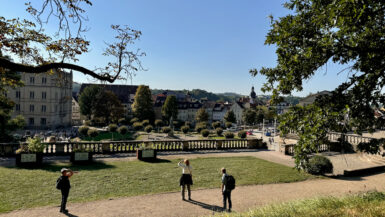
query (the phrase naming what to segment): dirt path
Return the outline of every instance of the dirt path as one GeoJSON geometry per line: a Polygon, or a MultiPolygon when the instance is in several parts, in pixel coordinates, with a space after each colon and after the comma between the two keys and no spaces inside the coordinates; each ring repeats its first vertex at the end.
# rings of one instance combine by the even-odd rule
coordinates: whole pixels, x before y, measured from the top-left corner
{"type": "MultiPolygon", "coordinates": [[[[181,201],[181,197],[179,192],[121,198],[110,200],[105,200],[83,203],[69,203],[68,208],[70,212],[69,216],[168,216],[194,216],[209,215],[221,210],[222,200],[219,187],[215,189],[197,190],[192,192],[193,202],[181,201]]],[[[379,174],[371,176],[358,178],[340,179],[323,179],[292,183],[244,186],[239,186],[233,191],[232,198],[234,211],[247,211],[250,207],[260,206],[273,203],[328,195],[336,196],[364,191],[373,190],[385,191],[385,174],[379,174]]],[[[293,167],[293,161],[290,156],[285,156],[273,151],[259,151],[245,152],[213,153],[199,153],[184,155],[177,154],[169,155],[162,155],[158,158],[170,159],[177,158],[218,157],[243,156],[252,156],[293,167]]],[[[30,217],[51,216],[66,216],[58,212],[58,206],[54,207],[43,207],[25,210],[16,211],[1,215],[1,217],[10,216],[26,216],[30,217]]],[[[129,157],[119,160],[132,160],[134,157],[129,157]]],[[[107,161],[114,160],[114,158],[102,158],[107,161]]],[[[71,196],[68,201],[71,202],[71,196]]]]}

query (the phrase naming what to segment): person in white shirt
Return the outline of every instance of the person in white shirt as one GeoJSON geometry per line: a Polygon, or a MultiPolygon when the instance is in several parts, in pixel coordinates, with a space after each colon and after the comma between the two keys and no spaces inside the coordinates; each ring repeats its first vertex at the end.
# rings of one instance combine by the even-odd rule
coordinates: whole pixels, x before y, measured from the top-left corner
{"type": "Polygon", "coordinates": [[[188,200],[191,200],[191,193],[190,186],[193,185],[192,176],[192,167],[191,167],[188,159],[185,159],[183,164],[181,160],[178,164],[178,166],[183,168],[182,171],[182,175],[180,178],[180,184],[181,188],[182,200],[185,200],[185,187],[187,184],[188,196],[188,200]]]}

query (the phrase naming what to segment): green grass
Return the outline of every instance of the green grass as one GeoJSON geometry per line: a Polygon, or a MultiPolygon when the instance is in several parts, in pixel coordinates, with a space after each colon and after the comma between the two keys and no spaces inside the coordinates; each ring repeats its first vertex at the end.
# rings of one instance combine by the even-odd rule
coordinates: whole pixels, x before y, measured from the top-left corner
{"type": "Polygon", "coordinates": [[[232,217],[321,217],[352,216],[356,217],[385,216],[385,194],[381,192],[370,192],[366,193],[338,198],[336,197],[328,197],[304,200],[297,201],[266,206],[261,208],[251,209],[250,211],[242,213],[223,213],[215,215],[217,217],[221,216],[232,217]]]}
{"type": "Polygon", "coordinates": [[[125,140],[133,140],[133,135],[130,133],[126,133],[128,134],[123,135],[117,132],[114,132],[112,138],[112,133],[110,132],[102,132],[95,137],[96,138],[88,137],[89,136],[82,138],[82,140],[87,141],[97,141],[106,140],[110,140],[113,138],[114,141],[125,140]]]}
{"type": "MultiPolygon", "coordinates": [[[[68,164],[45,165],[40,169],[28,169],[0,167],[0,213],[13,210],[39,206],[60,204],[60,191],[55,189],[56,180],[60,175],[59,170],[63,167],[69,167],[80,172],[70,179],[72,187],[69,198],[70,202],[92,201],[101,199],[168,192],[174,192],[179,190],[178,182],[182,170],[177,167],[178,158],[170,161],[166,160],[160,160],[154,163],[138,161],[114,161],[103,163],[95,163],[91,165],[75,166],[68,164]]],[[[194,185],[192,189],[213,188],[219,188],[221,175],[220,168],[224,167],[228,168],[228,173],[234,175],[238,185],[264,184],[271,183],[300,181],[315,177],[305,173],[299,172],[289,167],[270,162],[252,157],[228,157],[226,158],[202,158],[192,159],[194,185]]]]}

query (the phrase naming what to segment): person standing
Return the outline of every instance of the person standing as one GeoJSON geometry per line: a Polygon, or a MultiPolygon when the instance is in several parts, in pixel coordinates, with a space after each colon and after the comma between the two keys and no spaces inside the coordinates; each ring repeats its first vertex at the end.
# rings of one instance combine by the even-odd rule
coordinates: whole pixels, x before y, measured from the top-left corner
{"type": "Polygon", "coordinates": [[[60,212],[64,213],[68,213],[68,210],[66,209],[66,205],[69,193],[71,187],[69,179],[74,173],[72,170],[66,168],[62,168],[61,170],[61,174],[63,174],[59,178],[57,182],[57,188],[61,190],[62,198],[60,210],[60,212]]]}
{"type": "Polygon", "coordinates": [[[225,168],[221,168],[222,174],[221,182],[222,180],[221,190],[223,197],[223,207],[225,211],[227,207],[227,202],[228,200],[229,209],[227,211],[231,212],[232,204],[231,197],[231,193],[232,189],[229,189],[225,187],[228,186],[228,176],[225,168]]]}
{"type": "Polygon", "coordinates": [[[188,200],[191,200],[191,191],[190,186],[193,185],[192,176],[192,167],[191,167],[188,159],[185,159],[183,164],[181,160],[178,164],[178,166],[183,168],[182,171],[182,175],[180,178],[180,182],[181,190],[182,200],[185,200],[185,186],[187,185],[188,196],[188,200]]]}

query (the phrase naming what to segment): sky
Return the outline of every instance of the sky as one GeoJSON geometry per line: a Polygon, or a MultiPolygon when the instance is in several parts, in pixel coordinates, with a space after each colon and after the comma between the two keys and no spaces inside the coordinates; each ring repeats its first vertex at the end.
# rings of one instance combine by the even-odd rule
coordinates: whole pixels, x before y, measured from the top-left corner
{"type": "MultiPolygon", "coordinates": [[[[79,57],[78,64],[91,69],[105,66],[109,59],[102,55],[105,43],[113,40],[114,34],[110,29],[111,24],[127,25],[134,29],[142,31],[142,35],[139,41],[132,46],[132,50],[139,48],[147,54],[141,60],[142,64],[146,71],[139,71],[132,81],[134,85],[146,84],[153,89],[168,89],[172,90],[185,89],[203,89],[213,93],[234,92],[248,96],[253,85],[258,95],[263,94],[260,89],[265,79],[260,75],[253,77],[248,73],[251,68],[274,67],[276,63],[275,46],[264,45],[265,37],[270,28],[269,14],[276,18],[286,15],[291,12],[281,5],[286,1],[278,0],[265,1],[261,0],[119,0],[95,1],[91,7],[85,7],[88,18],[86,38],[91,41],[90,52],[79,57]]],[[[332,90],[348,78],[346,73],[336,74],[342,70],[343,66],[329,64],[317,72],[315,76],[309,80],[304,82],[304,90],[300,92],[294,92],[293,96],[306,96],[311,93],[324,90],[332,90]]],[[[26,7],[23,0],[1,0],[0,15],[8,19],[17,17],[31,19],[33,18],[25,11],[26,7]]],[[[82,83],[96,82],[92,79],[78,72],[74,72],[74,81],[82,83]]],[[[49,32],[54,32],[57,28],[52,21],[45,29],[49,32]]],[[[41,1],[34,0],[33,5],[38,7],[41,1]]],[[[116,83],[130,84],[130,80],[116,83]]]]}

